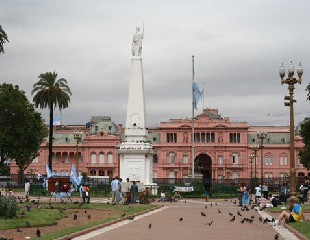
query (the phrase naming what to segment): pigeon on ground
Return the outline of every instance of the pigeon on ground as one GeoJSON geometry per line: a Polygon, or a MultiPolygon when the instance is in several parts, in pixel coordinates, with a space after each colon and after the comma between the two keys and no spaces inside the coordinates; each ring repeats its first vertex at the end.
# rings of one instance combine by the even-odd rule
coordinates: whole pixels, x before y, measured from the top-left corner
{"type": "Polygon", "coordinates": [[[88,218],[89,219],[91,219],[91,215],[89,213],[88,218]]]}
{"type": "Polygon", "coordinates": [[[229,213],[230,216],[233,216],[233,213],[229,213]]]}
{"type": "Polygon", "coordinates": [[[78,218],[77,214],[75,214],[74,213],[73,220],[77,220],[78,218]]]}
{"type": "Polygon", "coordinates": [[[259,217],[259,221],[262,222],[263,222],[263,221],[262,217],[259,217]]]}
{"type": "Polygon", "coordinates": [[[152,223],[149,223],[148,228],[151,229],[152,227],[152,223]]]}
{"type": "Polygon", "coordinates": [[[120,216],[123,217],[124,217],[126,213],[125,212],[120,216]]]}
{"type": "Polygon", "coordinates": [[[16,230],[16,231],[21,233],[22,231],[18,226],[16,230]]]}
{"type": "Polygon", "coordinates": [[[207,215],[203,212],[201,212],[201,216],[205,216],[207,215]]]}
{"type": "Polygon", "coordinates": [[[213,220],[209,221],[211,222],[204,224],[207,225],[211,226],[213,222],[213,220]]]}
{"type": "Polygon", "coordinates": [[[230,222],[234,222],[235,220],[235,216],[233,216],[233,217],[230,221],[230,222]]]}
{"type": "Polygon", "coordinates": [[[237,213],[238,216],[242,216],[239,210],[237,213]]]}
{"type": "Polygon", "coordinates": [[[38,228],[36,231],[36,235],[37,237],[41,237],[41,232],[38,228]]]}
{"type": "Polygon", "coordinates": [[[218,209],[218,213],[221,213],[220,209],[218,209]]]}
{"type": "Polygon", "coordinates": [[[128,220],[133,220],[134,218],[134,216],[130,216],[129,215],[128,220]]]}
{"type": "Polygon", "coordinates": [[[279,238],[279,233],[277,233],[274,237],[275,240],[278,240],[279,238]]]}
{"type": "Polygon", "coordinates": [[[181,216],[179,219],[180,222],[184,220],[183,219],[181,216]]]}

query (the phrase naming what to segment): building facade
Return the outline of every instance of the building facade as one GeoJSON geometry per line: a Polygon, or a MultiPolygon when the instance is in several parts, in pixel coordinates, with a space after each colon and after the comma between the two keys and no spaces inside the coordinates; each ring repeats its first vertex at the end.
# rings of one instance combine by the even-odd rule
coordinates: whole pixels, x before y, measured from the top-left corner
{"type": "MultiPolygon", "coordinates": [[[[192,144],[192,119],[171,119],[166,122],[161,122],[158,128],[148,128],[148,139],[151,143],[155,151],[153,158],[153,178],[192,178],[192,147],[194,147],[194,178],[225,179],[248,178],[255,175],[255,168],[257,178],[263,177],[271,179],[277,177],[284,178],[290,174],[290,139],[289,126],[249,126],[247,122],[232,122],[226,117],[222,117],[216,109],[207,108],[194,119],[194,144],[192,144]],[[267,135],[261,148],[257,135],[257,130],[267,130],[267,135]],[[253,145],[259,146],[256,152],[256,160],[251,161],[249,157],[253,152],[253,145]],[[260,164],[263,160],[263,172],[260,164]]],[[[119,175],[119,156],[117,151],[124,138],[124,131],[123,127],[112,122],[110,117],[93,117],[88,125],[56,126],[53,141],[53,171],[65,174],[69,173],[72,163],[80,174],[85,173],[90,176],[106,176],[113,177],[119,175]],[[81,142],[74,138],[76,131],[80,131],[82,135],[81,142]]],[[[24,173],[33,174],[46,174],[46,165],[48,161],[48,137],[41,143],[40,155],[30,164],[24,173]]],[[[297,176],[310,176],[310,172],[299,163],[298,153],[303,147],[302,139],[297,133],[294,138],[295,146],[295,163],[297,176]]],[[[13,161],[11,165],[11,173],[15,174],[19,171],[13,161]]]]}

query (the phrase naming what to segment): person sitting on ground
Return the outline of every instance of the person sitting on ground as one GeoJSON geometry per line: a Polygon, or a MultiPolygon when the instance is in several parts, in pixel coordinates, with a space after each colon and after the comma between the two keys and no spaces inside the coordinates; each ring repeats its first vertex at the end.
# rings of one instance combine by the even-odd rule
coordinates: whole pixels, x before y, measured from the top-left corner
{"type": "Polygon", "coordinates": [[[284,219],[286,223],[291,222],[296,222],[303,221],[305,220],[304,215],[303,215],[301,206],[298,203],[298,198],[297,198],[293,196],[289,198],[290,209],[292,208],[291,212],[285,211],[282,212],[276,222],[276,224],[280,224],[282,219],[284,219]]]}
{"type": "Polygon", "coordinates": [[[174,201],[177,201],[178,198],[180,200],[181,199],[181,195],[180,195],[179,191],[174,191],[174,193],[172,197],[173,202],[174,201]]]}
{"type": "Polygon", "coordinates": [[[281,204],[280,200],[273,196],[271,195],[273,194],[268,194],[269,198],[269,202],[264,203],[266,204],[261,204],[260,206],[260,210],[261,210],[272,207],[276,207],[281,204]]]}

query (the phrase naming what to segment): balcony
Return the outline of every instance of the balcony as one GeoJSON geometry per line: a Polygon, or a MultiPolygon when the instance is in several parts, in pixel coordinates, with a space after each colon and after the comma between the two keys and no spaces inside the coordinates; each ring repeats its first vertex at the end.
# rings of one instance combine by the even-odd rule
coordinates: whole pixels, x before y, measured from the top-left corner
{"type": "Polygon", "coordinates": [[[221,168],[226,169],[241,169],[245,168],[245,164],[217,164],[217,163],[211,166],[214,167],[221,169],[221,168]]]}

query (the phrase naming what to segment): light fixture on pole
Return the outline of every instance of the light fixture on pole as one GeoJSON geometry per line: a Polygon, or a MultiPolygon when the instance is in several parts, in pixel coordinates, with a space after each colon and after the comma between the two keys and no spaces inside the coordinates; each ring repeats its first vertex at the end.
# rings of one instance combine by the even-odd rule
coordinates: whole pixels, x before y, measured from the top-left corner
{"type": "Polygon", "coordinates": [[[293,97],[295,87],[293,86],[297,83],[301,84],[302,80],[303,70],[301,63],[299,63],[299,65],[296,70],[298,77],[298,79],[294,78],[294,67],[292,62],[291,62],[288,67],[287,75],[287,79],[285,79],[285,73],[286,71],[283,62],[279,70],[279,74],[281,79],[281,84],[288,84],[289,96],[285,96],[283,100],[289,100],[283,104],[290,107],[290,195],[292,196],[296,196],[296,171],[295,164],[294,143],[294,120],[293,103],[296,102],[293,97]]]}
{"type": "Polygon", "coordinates": [[[263,170],[263,144],[264,140],[267,136],[267,131],[265,130],[258,130],[257,132],[257,136],[260,140],[260,144],[259,147],[261,150],[261,185],[263,185],[263,177],[264,179],[263,170]]]}
{"type": "Polygon", "coordinates": [[[80,131],[75,131],[74,134],[74,139],[76,139],[77,145],[76,161],[76,169],[78,176],[79,174],[79,167],[78,169],[79,165],[79,143],[80,143],[82,139],[82,134],[84,134],[80,131]]]}

